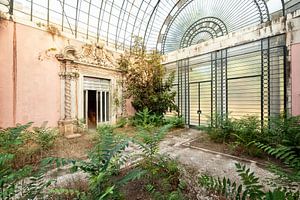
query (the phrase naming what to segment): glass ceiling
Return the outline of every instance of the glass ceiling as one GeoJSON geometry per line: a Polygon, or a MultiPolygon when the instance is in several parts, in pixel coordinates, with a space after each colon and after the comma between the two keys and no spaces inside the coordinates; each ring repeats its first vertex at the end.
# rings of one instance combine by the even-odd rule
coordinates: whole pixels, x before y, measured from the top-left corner
{"type": "Polygon", "coordinates": [[[157,49],[164,53],[168,52],[226,34],[236,30],[268,21],[271,17],[270,13],[279,12],[283,15],[283,11],[282,0],[9,0],[0,0],[0,10],[13,14],[16,18],[20,18],[38,23],[58,25],[62,31],[72,34],[77,38],[79,37],[95,41],[104,41],[108,45],[117,49],[124,50],[129,48],[133,42],[133,36],[138,36],[143,38],[147,49],[157,49]]]}

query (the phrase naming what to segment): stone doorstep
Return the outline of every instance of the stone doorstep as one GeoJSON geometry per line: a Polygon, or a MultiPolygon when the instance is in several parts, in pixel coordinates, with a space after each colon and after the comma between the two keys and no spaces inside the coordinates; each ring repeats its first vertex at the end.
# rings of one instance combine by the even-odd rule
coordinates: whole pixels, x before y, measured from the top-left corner
{"type": "Polygon", "coordinates": [[[66,135],[64,136],[68,139],[72,139],[77,138],[83,136],[80,134],[68,134],[70,135],[66,135]]]}

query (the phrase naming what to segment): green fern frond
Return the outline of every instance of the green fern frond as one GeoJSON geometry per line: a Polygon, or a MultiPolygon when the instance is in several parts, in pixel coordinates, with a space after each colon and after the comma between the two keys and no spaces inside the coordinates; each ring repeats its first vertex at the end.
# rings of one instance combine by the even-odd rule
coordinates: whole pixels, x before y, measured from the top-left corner
{"type": "Polygon", "coordinates": [[[276,158],[283,161],[283,163],[292,168],[298,171],[300,170],[300,158],[297,154],[292,147],[282,146],[277,147],[273,147],[267,144],[263,144],[259,142],[255,142],[254,145],[261,149],[268,154],[275,157],[276,158]]]}

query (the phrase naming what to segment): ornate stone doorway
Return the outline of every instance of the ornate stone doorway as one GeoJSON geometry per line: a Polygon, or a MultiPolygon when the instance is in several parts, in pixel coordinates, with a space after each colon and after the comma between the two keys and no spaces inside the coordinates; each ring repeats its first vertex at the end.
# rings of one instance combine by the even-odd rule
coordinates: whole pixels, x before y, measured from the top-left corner
{"type": "Polygon", "coordinates": [[[110,112],[111,108],[110,103],[110,80],[91,77],[84,77],[84,83],[83,100],[84,120],[86,124],[89,129],[94,129],[96,128],[98,124],[108,122],[110,121],[110,112]]]}

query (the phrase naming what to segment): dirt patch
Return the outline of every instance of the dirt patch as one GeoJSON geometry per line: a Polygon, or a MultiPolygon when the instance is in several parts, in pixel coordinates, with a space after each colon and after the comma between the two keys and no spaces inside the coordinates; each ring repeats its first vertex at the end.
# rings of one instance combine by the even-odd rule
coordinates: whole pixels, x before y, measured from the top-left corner
{"type": "Polygon", "coordinates": [[[244,148],[239,146],[235,147],[233,145],[225,143],[217,143],[213,141],[209,138],[208,134],[204,133],[200,133],[198,138],[194,140],[188,144],[192,147],[196,147],[206,149],[208,150],[222,153],[227,154],[238,157],[244,159],[252,160],[262,164],[266,165],[271,162],[272,163],[279,164],[279,162],[278,161],[262,152],[259,153],[259,157],[252,156],[246,153],[244,148]]]}
{"type": "Polygon", "coordinates": [[[70,139],[65,138],[64,136],[60,136],[60,137],[56,139],[55,143],[51,150],[47,153],[47,156],[56,157],[68,158],[81,159],[86,159],[88,151],[90,151],[93,147],[96,133],[90,132],[85,132],[87,133],[82,133],[82,136],[76,138],[70,139]]]}
{"type": "Polygon", "coordinates": [[[123,187],[121,188],[120,192],[124,195],[124,199],[133,200],[151,200],[151,196],[149,192],[145,190],[145,187],[146,181],[142,179],[138,180],[137,180],[130,182],[123,187]]]}
{"type": "Polygon", "coordinates": [[[128,125],[126,126],[121,128],[117,128],[116,127],[115,132],[118,134],[129,137],[134,137],[136,135],[137,131],[138,131],[136,127],[128,125]]]}

